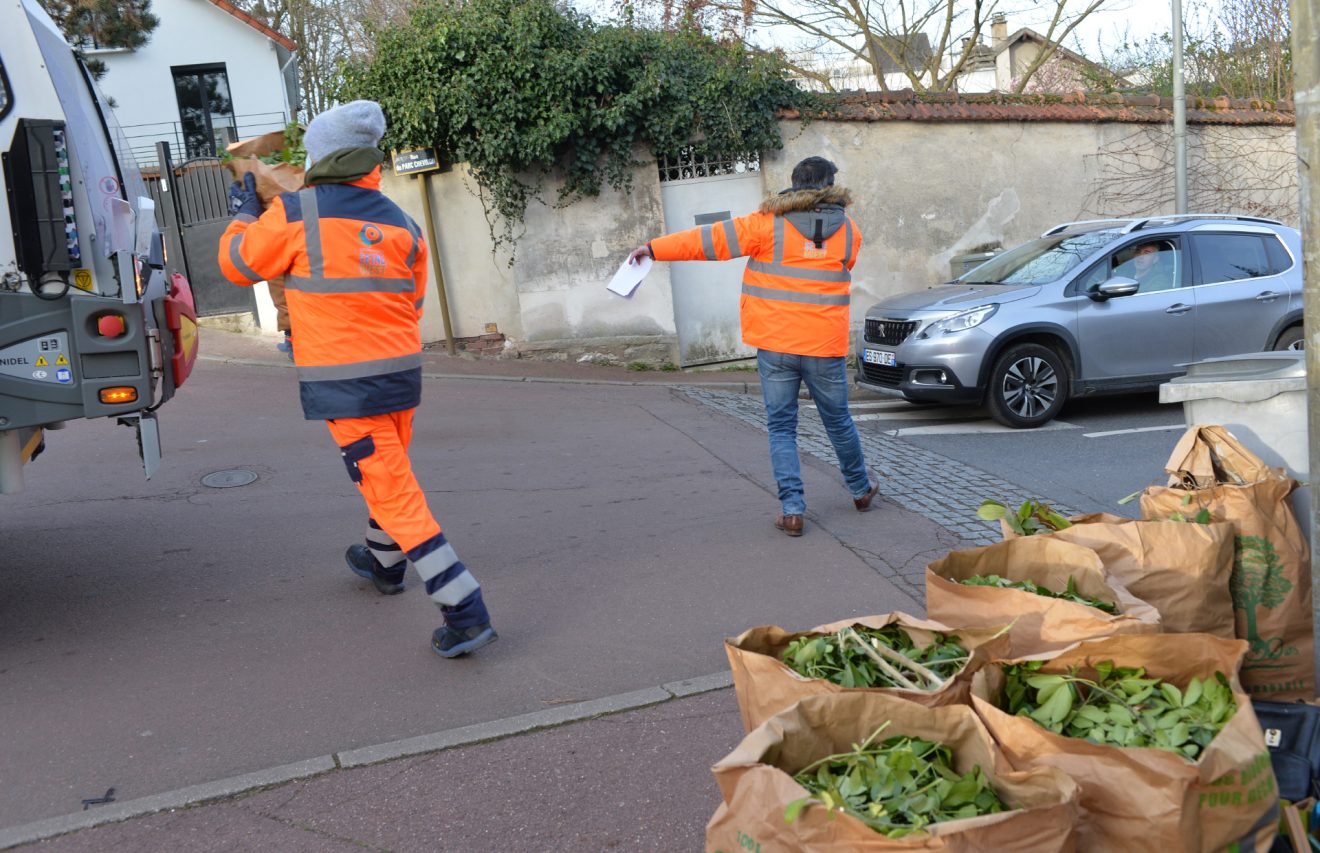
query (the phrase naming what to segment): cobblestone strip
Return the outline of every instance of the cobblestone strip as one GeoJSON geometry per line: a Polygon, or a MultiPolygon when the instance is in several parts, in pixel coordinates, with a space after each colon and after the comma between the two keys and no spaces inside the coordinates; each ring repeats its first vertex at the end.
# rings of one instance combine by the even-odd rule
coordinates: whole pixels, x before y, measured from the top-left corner
{"type": "MultiPolygon", "coordinates": [[[[881,476],[879,494],[902,507],[928,518],[972,544],[983,545],[1000,541],[998,526],[978,519],[976,512],[982,501],[991,497],[1014,507],[1027,500],[1044,500],[1064,515],[1079,514],[1075,509],[964,463],[914,445],[901,439],[861,430],[861,440],[868,465],[881,476]]],[[[682,392],[696,401],[744,422],[764,432],[767,428],[764,406],[758,395],[734,394],[705,388],[685,387],[682,392]]],[[[803,406],[799,416],[799,448],[833,466],[838,463],[817,411],[803,406]]]]}

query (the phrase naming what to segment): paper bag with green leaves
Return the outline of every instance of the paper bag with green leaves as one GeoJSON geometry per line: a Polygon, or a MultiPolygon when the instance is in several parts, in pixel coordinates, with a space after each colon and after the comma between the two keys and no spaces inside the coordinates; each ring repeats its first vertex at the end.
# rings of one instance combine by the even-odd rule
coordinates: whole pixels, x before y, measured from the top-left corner
{"type": "Polygon", "coordinates": [[[912,850],[1072,852],[1077,785],[1063,774],[1052,770],[1017,772],[1007,767],[986,730],[968,706],[925,707],[882,693],[808,696],[749,733],[737,748],[712,768],[724,800],[706,827],[706,853],[865,853],[912,850]]]}
{"type": "Polygon", "coordinates": [[[225,166],[232,172],[236,180],[242,180],[243,175],[250,172],[254,175],[258,194],[264,206],[269,206],[277,195],[302,189],[304,180],[305,154],[301,146],[302,129],[294,124],[283,130],[275,131],[229,144],[226,148],[225,166]]]}
{"type": "Polygon", "coordinates": [[[1315,695],[1312,624],[1310,558],[1307,537],[1298,522],[1289,497],[1299,484],[1280,469],[1270,468],[1237,441],[1227,430],[1216,425],[1191,427],[1177,445],[1165,467],[1170,476],[1167,487],[1148,487],[1139,499],[1143,518],[1155,520],[1173,517],[1233,524],[1235,535],[1235,556],[1229,587],[1235,610],[1235,634],[1250,646],[1241,671],[1241,682],[1252,696],[1269,700],[1312,699],[1315,695]]]}
{"type": "Polygon", "coordinates": [[[753,628],[724,643],[745,728],[749,732],[770,717],[808,695],[887,692],[927,706],[969,703],[971,677],[985,661],[1009,654],[1009,640],[1003,628],[968,628],[955,631],[939,623],[897,613],[848,619],[793,634],[773,625],[753,628]]]}
{"type": "MultiPolygon", "coordinates": [[[[1070,517],[1062,529],[1037,533],[1095,550],[1106,573],[1125,586],[1136,597],[1152,605],[1159,612],[1163,633],[1207,633],[1230,639],[1234,637],[1234,610],[1229,584],[1234,562],[1235,530],[1230,523],[1189,524],[1172,521],[1140,521],[1102,513],[1070,517]]],[[[1021,535],[1006,522],[1001,522],[1005,540],[1021,535]]]]}
{"type": "Polygon", "coordinates": [[[1011,653],[1016,656],[1061,649],[1081,640],[1117,634],[1159,632],[1161,623],[1154,607],[1131,594],[1121,582],[1105,573],[1100,557],[1089,548],[1045,536],[1028,536],[978,548],[955,551],[929,565],[926,572],[927,614],[930,619],[950,626],[989,628],[1010,624],[1011,653]]]}
{"type": "Polygon", "coordinates": [[[1267,853],[1277,830],[1279,815],[1276,785],[1260,725],[1235,673],[1246,652],[1246,643],[1197,634],[1121,635],[1085,642],[1057,654],[994,663],[980,670],[974,682],[973,706],[1010,763],[1018,770],[1053,768],[1068,774],[1080,785],[1082,814],[1079,829],[1079,850],[1202,853],[1237,849],[1243,853],[1267,853]]]}

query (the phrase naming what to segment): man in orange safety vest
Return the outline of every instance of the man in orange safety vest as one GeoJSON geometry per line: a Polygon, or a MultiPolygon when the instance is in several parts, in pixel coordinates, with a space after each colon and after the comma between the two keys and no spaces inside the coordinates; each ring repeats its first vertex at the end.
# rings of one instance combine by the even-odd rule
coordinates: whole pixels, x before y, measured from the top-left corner
{"type": "Polygon", "coordinates": [[[774,526],[791,537],[803,535],[805,503],[797,444],[798,393],[804,381],[823,421],[857,512],[869,510],[879,487],[868,475],[859,436],[848,407],[848,379],[845,359],[849,352],[850,294],[851,273],[863,240],[859,228],[845,210],[852,198],[846,189],[834,186],[835,165],[823,157],[809,157],[792,170],[792,187],[765,201],[756,213],[656,238],[630,253],[630,263],[647,256],[660,261],[715,261],[747,256],[740,301],[743,342],[757,349],[758,368],[767,415],[771,460],[781,506],[774,526]]]}
{"type": "Polygon", "coordinates": [[[406,565],[411,561],[443,615],[444,624],[432,634],[432,650],[446,658],[467,654],[497,639],[478,583],[460,560],[429,509],[407,453],[422,385],[420,320],[427,279],[427,245],[417,224],[379,191],[385,118],[379,104],[357,100],[322,113],[311,121],[303,138],[309,161],[304,189],[276,197],[264,212],[250,172],[229,190],[234,218],[219,242],[221,272],[233,283],[245,286],[284,275],[290,322],[299,332],[294,356],[305,418],[325,421],[370,512],[364,544],[352,545],[345,554],[350,569],[387,596],[402,592],[406,565]]]}

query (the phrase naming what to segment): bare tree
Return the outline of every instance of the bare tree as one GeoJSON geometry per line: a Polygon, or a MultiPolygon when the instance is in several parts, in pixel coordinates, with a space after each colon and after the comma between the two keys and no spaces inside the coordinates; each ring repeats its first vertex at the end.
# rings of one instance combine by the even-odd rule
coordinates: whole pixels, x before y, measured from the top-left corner
{"type": "Polygon", "coordinates": [[[264,23],[293,40],[298,46],[297,59],[302,117],[305,120],[333,106],[341,67],[349,60],[370,56],[372,49],[372,28],[404,16],[410,3],[406,0],[235,0],[236,4],[264,23]]]}
{"type": "MultiPolygon", "coordinates": [[[[1189,3],[1185,20],[1184,77],[1187,95],[1195,97],[1227,96],[1236,98],[1287,99],[1293,97],[1288,0],[1219,0],[1216,8],[1195,0],[1189,3]]],[[[1172,94],[1171,36],[1167,31],[1143,42],[1127,43],[1112,51],[1098,48],[1104,64],[1116,69],[1138,87],[1168,96],[1172,94]]],[[[1105,88],[1113,81],[1092,80],[1105,88]]]]}
{"type": "Polygon", "coordinates": [[[818,59],[826,56],[834,63],[857,63],[869,68],[876,86],[882,91],[908,87],[918,92],[940,92],[954,89],[975,53],[963,47],[980,43],[995,13],[1049,15],[1040,52],[1016,75],[1017,92],[1056,54],[1060,44],[1071,36],[1080,22],[1104,5],[1107,0],[1053,0],[1031,3],[1020,0],[621,0],[630,15],[642,10],[662,8],[662,24],[680,16],[685,23],[701,26],[714,17],[727,28],[729,21],[744,21],[738,35],[752,43],[758,26],[791,33],[799,40],[794,49],[781,50],[786,65],[796,73],[828,90],[835,88],[828,69],[818,59]]]}

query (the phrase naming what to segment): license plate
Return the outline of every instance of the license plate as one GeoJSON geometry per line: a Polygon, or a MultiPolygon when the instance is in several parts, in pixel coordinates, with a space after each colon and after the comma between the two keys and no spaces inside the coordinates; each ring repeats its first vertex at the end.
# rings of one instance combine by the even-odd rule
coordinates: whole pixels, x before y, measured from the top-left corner
{"type": "Polygon", "coordinates": [[[892,367],[897,365],[895,352],[879,350],[864,349],[864,360],[866,363],[892,367]]]}

